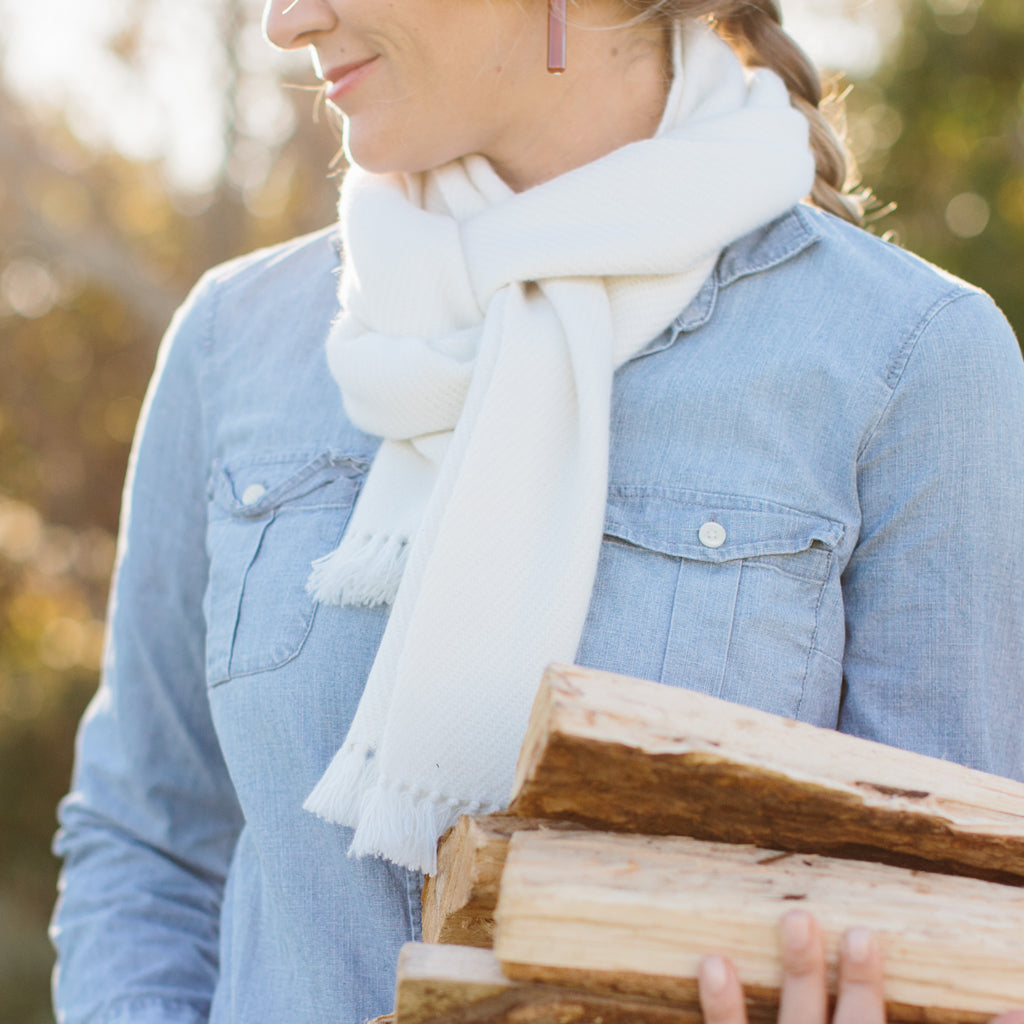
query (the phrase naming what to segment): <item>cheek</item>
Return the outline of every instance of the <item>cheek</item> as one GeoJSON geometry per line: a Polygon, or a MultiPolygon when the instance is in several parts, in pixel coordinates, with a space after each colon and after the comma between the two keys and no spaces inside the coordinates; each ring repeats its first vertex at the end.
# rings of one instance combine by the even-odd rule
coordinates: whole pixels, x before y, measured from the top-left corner
{"type": "MultiPolygon", "coordinates": [[[[496,54],[493,45],[482,45],[477,52],[459,50],[444,33],[424,37],[417,53],[405,49],[380,70],[385,73],[375,82],[368,81],[365,102],[355,106],[344,122],[344,148],[350,159],[371,172],[403,171],[412,172],[427,170],[471,153],[488,152],[495,140],[503,138],[505,124],[510,122],[509,109],[527,93],[521,86],[522,69],[513,63],[514,54],[496,54]]],[[[543,52],[535,63],[543,67],[543,52]]]]}

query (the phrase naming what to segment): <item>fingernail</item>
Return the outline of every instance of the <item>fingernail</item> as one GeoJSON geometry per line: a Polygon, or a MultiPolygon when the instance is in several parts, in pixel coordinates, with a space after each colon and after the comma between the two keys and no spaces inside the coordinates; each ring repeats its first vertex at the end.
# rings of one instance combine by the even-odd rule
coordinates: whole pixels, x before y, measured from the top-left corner
{"type": "Polygon", "coordinates": [[[867,962],[871,954],[872,944],[872,937],[870,932],[866,929],[858,927],[849,929],[844,936],[844,953],[852,962],[862,964],[867,962]]]}
{"type": "Polygon", "coordinates": [[[719,994],[724,991],[728,980],[726,967],[722,958],[718,956],[707,956],[701,962],[699,970],[700,985],[710,994],[719,994]]]}
{"type": "Polygon", "coordinates": [[[808,944],[810,940],[810,918],[808,914],[800,911],[787,913],[781,920],[781,936],[784,947],[793,952],[802,951],[808,944]]]}

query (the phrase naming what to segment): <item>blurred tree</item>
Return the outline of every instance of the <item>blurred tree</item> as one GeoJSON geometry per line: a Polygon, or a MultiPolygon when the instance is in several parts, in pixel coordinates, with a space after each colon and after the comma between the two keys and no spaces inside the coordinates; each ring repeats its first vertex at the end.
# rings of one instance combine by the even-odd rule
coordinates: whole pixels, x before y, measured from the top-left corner
{"type": "Polygon", "coordinates": [[[879,221],[876,230],[892,230],[900,243],[991,293],[1024,341],[1024,85],[1024,4],[1019,0],[916,0],[906,3],[904,30],[881,70],[870,81],[856,83],[850,100],[849,132],[865,179],[883,203],[895,202],[895,212],[879,221]]]}
{"type": "MultiPolygon", "coordinates": [[[[16,100],[0,86],[0,1024],[41,1024],[50,1020],[48,983],[52,956],[44,932],[55,894],[56,864],[49,853],[56,803],[68,786],[75,725],[96,685],[120,491],[131,435],[160,334],[190,285],[212,263],[331,222],[336,190],[328,175],[338,140],[312,118],[313,95],[286,89],[283,114],[276,67],[244,55],[258,41],[257,7],[239,0],[211,4],[223,93],[218,96],[221,134],[213,186],[192,194],[169,187],[167,164],[137,162],[77,140],[62,117],[16,100]],[[263,131],[262,116],[276,121],[274,132],[263,131]]],[[[111,44],[128,67],[144,62],[141,44],[151,7],[138,6],[135,19],[111,44]]]]}

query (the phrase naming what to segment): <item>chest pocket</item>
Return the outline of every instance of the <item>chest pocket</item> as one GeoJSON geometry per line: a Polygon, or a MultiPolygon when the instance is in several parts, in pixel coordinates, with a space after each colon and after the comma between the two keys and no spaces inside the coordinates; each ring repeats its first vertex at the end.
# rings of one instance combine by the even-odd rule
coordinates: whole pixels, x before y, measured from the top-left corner
{"type": "Polygon", "coordinates": [[[330,452],[309,457],[270,454],[218,467],[211,478],[207,540],[210,574],[204,605],[207,625],[206,663],[208,684],[213,685],[231,678],[278,668],[298,655],[313,624],[317,606],[304,590],[312,561],[334,549],[344,533],[369,460],[330,452]]]}
{"type": "Polygon", "coordinates": [[[842,523],[754,498],[652,488],[614,488],[609,495],[604,540],[592,602],[579,653],[581,662],[693,689],[785,715],[797,716],[809,671],[826,672],[833,695],[826,702],[838,701],[841,673],[842,635],[821,630],[822,611],[833,589],[840,624],[839,584],[832,551],[844,533],[842,523]]]}

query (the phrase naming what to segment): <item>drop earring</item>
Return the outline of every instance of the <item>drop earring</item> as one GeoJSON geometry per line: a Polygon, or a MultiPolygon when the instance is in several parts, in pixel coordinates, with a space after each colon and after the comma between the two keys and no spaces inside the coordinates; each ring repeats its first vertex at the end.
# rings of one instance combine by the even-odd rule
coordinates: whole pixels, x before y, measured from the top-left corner
{"type": "Polygon", "coordinates": [[[548,0],[548,45],[547,66],[549,73],[560,74],[566,70],[566,21],[567,11],[566,6],[567,0],[548,0]]]}

